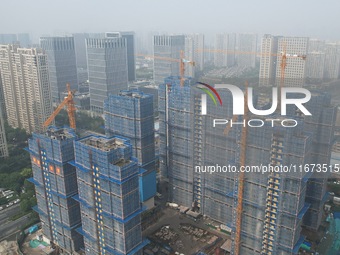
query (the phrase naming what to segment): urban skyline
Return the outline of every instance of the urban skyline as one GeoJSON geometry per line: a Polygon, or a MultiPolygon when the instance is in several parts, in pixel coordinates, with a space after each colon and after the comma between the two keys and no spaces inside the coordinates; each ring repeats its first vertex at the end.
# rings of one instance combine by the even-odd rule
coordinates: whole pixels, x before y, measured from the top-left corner
{"type": "Polygon", "coordinates": [[[340,27],[336,10],[340,3],[299,2],[287,1],[281,5],[266,0],[258,3],[248,0],[232,3],[175,0],[171,3],[129,0],[124,2],[104,0],[104,3],[70,2],[60,9],[65,0],[47,5],[41,0],[34,0],[34,14],[24,22],[32,7],[28,6],[24,9],[9,2],[4,3],[0,23],[7,25],[0,32],[0,252],[14,250],[24,255],[43,253],[57,255],[298,255],[334,255],[340,253],[340,106],[340,27]],[[15,20],[7,9],[20,18],[15,20]]]}

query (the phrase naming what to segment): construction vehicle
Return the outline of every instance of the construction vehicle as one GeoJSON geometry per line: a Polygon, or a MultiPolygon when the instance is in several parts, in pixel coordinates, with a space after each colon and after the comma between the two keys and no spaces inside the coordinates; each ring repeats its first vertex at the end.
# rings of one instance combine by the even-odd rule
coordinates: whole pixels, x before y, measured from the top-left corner
{"type": "Polygon", "coordinates": [[[142,56],[146,58],[158,59],[172,62],[176,62],[179,63],[180,79],[180,85],[182,86],[184,85],[185,77],[185,65],[186,63],[191,65],[194,66],[195,66],[195,62],[190,60],[186,60],[184,56],[184,52],[182,49],[180,52],[180,59],[176,59],[172,58],[164,57],[150,55],[136,54],[136,56],[142,56]]]}
{"type": "Polygon", "coordinates": [[[66,84],[67,91],[67,95],[64,99],[62,103],[58,106],[48,119],[44,122],[43,127],[45,127],[45,128],[50,125],[55,118],[64,107],[65,106],[67,106],[67,110],[70,126],[71,128],[76,129],[76,127],[75,114],[76,110],[73,98],[74,98],[75,91],[70,89],[70,84],[66,84]]]}

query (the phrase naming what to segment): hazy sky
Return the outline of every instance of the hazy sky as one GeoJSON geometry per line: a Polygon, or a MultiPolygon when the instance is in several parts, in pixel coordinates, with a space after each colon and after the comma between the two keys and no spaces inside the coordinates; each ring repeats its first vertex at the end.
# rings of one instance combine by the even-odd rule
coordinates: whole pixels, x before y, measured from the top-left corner
{"type": "Polygon", "coordinates": [[[172,0],[168,1],[162,0],[96,0],[1,0],[0,33],[8,33],[29,32],[36,37],[42,34],[57,34],[77,32],[97,32],[131,30],[138,32],[159,31],[166,31],[172,33],[202,32],[209,36],[219,32],[233,32],[268,33],[284,35],[297,35],[328,39],[340,39],[340,0],[334,0],[229,0],[172,0]]]}

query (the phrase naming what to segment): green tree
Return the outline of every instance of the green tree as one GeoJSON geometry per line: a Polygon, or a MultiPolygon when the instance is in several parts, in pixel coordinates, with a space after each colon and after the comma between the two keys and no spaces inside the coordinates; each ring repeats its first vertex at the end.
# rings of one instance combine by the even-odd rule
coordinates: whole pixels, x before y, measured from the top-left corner
{"type": "Polygon", "coordinates": [[[32,169],[30,168],[24,168],[20,173],[25,179],[31,177],[32,175],[32,169]]]}
{"type": "Polygon", "coordinates": [[[24,201],[23,199],[20,203],[20,206],[21,212],[29,212],[27,211],[31,210],[31,205],[30,200],[26,199],[24,201]]]}

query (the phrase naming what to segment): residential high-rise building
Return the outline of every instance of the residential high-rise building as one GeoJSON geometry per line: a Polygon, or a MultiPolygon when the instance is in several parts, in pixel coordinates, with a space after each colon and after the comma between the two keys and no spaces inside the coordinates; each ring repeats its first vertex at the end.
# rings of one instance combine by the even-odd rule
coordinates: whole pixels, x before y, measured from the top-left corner
{"type": "MultiPolygon", "coordinates": [[[[0,158],[8,157],[9,156],[7,142],[5,129],[4,124],[4,120],[1,107],[3,106],[0,103],[0,158]]],[[[1,83],[1,79],[0,81],[1,83]]]]}
{"type": "Polygon", "coordinates": [[[317,83],[321,83],[323,79],[324,73],[325,54],[321,52],[309,52],[306,61],[306,74],[307,82],[313,84],[317,83]]]}
{"type": "MultiPolygon", "coordinates": [[[[337,107],[331,104],[331,95],[324,93],[312,91],[312,95],[311,100],[305,104],[306,108],[313,114],[310,116],[305,116],[291,106],[287,113],[290,116],[295,116],[301,119],[304,123],[304,130],[309,133],[313,134],[312,146],[311,147],[312,163],[317,164],[329,165],[331,158],[331,152],[334,141],[334,133],[337,114],[337,107]]],[[[327,191],[327,181],[329,176],[329,172],[323,173],[314,172],[310,177],[307,184],[306,200],[310,205],[303,222],[304,226],[314,231],[317,231],[322,221],[324,204],[326,201],[328,196],[327,191]]]]}
{"type": "MultiPolygon", "coordinates": [[[[282,57],[281,53],[285,51],[287,54],[296,55],[307,56],[309,42],[309,38],[305,37],[280,37],[278,42],[278,46],[276,72],[276,85],[280,85],[281,73],[281,65],[282,57]]],[[[284,87],[301,87],[305,84],[306,70],[306,61],[301,57],[288,57],[286,66],[285,71],[285,76],[284,87]]]]}
{"type": "MultiPolygon", "coordinates": [[[[285,37],[279,36],[265,35],[262,39],[261,52],[259,81],[261,86],[266,86],[275,84],[276,86],[280,85],[281,70],[282,52],[286,51],[287,54],[296,55],[307,55],[308,49],[308,43],[309,39],[305,37],[285,37]]],[[[285,82],[284,86],[289,87],[300,87],[304,85],[306,74],[306,61],[301,57],[288,57],[285,72],[285,82]]]]}
{"type": "Polygon", "coordinates": [[[70,84],[71,89],[76,90],[78,89],[78,87],[76,57],[74,41],[74,37],[40,37],[40,46],[44,49],[48,57],[48,65],[50,80],[51,87],[51,91],[53,103],[58,103],[63,100],[62,94],[66,89],[66,83],[70,84]]]}
{"type": "Polygon", "coordinates": [[[163,83],[164,79],[169,76],[175,76],[180,74],[179,69],[179,63],[175,61],[171,61],[161,58],[169,58],[176,59],[180,60],[180,56],[181,52],[185,50],[185,35],[155,35],[153,39],[154,53],[154,81],[156,85],[163,83]]]}
{"type": "Polygon", "coordinates": [[[324,72],[324,79],[330,81],[328,80],[333,80],[338,79],[339,74],[340,62],[340,45],[338,45],[334,43],[329,43],[325,45],[325,53],[324,72]]]}
{"type": "Polygon", "coordinates": [[[132,157],[132,147],[128,140],[117,136],[109,138],[102,136],[89,136],[74,142],[75,154],[75,164],[77,171],[79,195],[77,198],[81,206],[82,228],[77,230],[84,236],[85,250],[85,254],[142,254],[141,248],[148,243],[142,241],[141,220],[141,214],[142,210],[139,195],[139,185],[138,181],[139,171],[138,163],[136,159],[132,157]]]}
{"type": "Polygon", "coordinates": [[[128,82],[132,82],[136,80],[135,69],[136,71],[136,56],[135,37],[135,33],[133,32],[108,32],[105,34],[107,38],[110,38],[121,37],[126,39],[127,58],[128,74],[128,82]]]}
{"type": "Polygon", "coordinates": [[[0,69],[5,103],[8,123],[13,127],[17,127],[24,128],[27,132],[42,131],[44,121],[50,116],[52,112],[49,75],[48,71],[47,56],[38,49],[32,48],[33,49],[20,48],[14,45],[0,45],[0,69]]]}
{"type": "Polygon", "coordinates": [[[267,34],[263,36],[261,46],[260,64],[259,79],[259,85],[262,86],[273,86],[275,83],[276,72],[277,58],[276,53],[277,55],[278,45],[278,36],[275,36],[267,34]]]}
{"type": "MultiPolygon", "coordinates": [[[[5,99],[3,89],[1,74],[1,69],[0,70],[0,101],[1,113],[4,119],[7,119],[7,114],[6,110],[5,99]]],[[[1,67],[1,63],[0,62],[0,67],[1,67]]]]}
{"type": "Polygon", "coordinates": [[[155,143],[154,120],[153,95],[149,95],[137,90],[131,90],[129,91],[122,91],[117,95],[110,95],[104,104],[105,128],[107,136],[118,135],[130,139],[132,147],[133,157],[137,158],[139,166],[145,170],[140,176],[140,191],[141,201],[146,207],[150,208],[154,206],[154,197],[156,194],[156,182],[155,159],[155,143]]]}
{"type": "Polygon", "coordinates": [[[37,202],[37,206],[33,208],[39,215],[42,225],[43,234],[53,243],[65,251],[70,255],[84,247],[82,236],[75,230],[81,226],[80,206],[78,202],[71,197],[78,194],[77,177],[75,167],[69,164],[74,158],[74,148],[73,143],[76,138],[74,130],[66,128],[61,128],[49,127],[46,133],[34,133],[28,142],[28,150],[31,156],[33,178],[29,179],[35,186],[37,202]]]}
{"type": "Polygon", "coordinates": [[[217,34],[215,38],[215,46],[214,61],[214,65],[217,67],[230,67],[235,65],[235,57],[236,39],[236,35],[234,34],[217,34]]]}
{"type": "Polygon", "coordinates": [[[104,38],[100,39],[92,38],[87,39],[87,54],[88,62],[89,80],[90,102],[92,111],[98,114],[102,114],[104,101],[108,96],[110,94],[117,94],[122,90],[126,90],[128,87],[128,78],[127,55],[127,42],[125,38],[119,37],[117,38],[104,38]]]}
{"type": "Polygon", "coordinates": [[[309,39],[309,43],[308,50],[310,52],[324,52],[325,48],[325,41],[317,39],[309,39]]]}
{"type": "Polygon", "coordinates": [[[237,54],[236,60],[237,58],[237,65],[240,66],[255,68],[256,64],[257,41],[257,35],[255,34],[239,34],[238,37],[238,51],[241,52],[249,52],[252,54],[241,54],[243,53],[237,54]]]}
{"type": "MultiPolygon", "coordinates": [[[[230,228],[233,241],[237,216],[239,175],[237,171],[218,171],[218,167],[231,166],[240,167],[242,125],[233,125],[228,135],[224,135],[225,124],[213,126],[213,119],[232,119],[232,94],[227,90],[218,90],[224,105],[215,106],[212,100],[207,100],[207,114],[202,116],[202,92],[191,85],[188,79],[182,88],[177,77],[168,77],[160,87],[159,94],[160,134],[160,166],[161,174],[169,183],[169,201],[186,206],[230,228]],[[215,167],[216,173],[208,172],[209,167],[215,167]]],[[[325,185],[328,176],[303,172],[301,173],[250,173],[245,175],[242,203],[241,243],[240,254],[244,255],[265,254],[274,254],[291,255],[297,253],[304,239],[301,234],[302,226],[314,230],[319,227],[326,193],[325,185]]],[[[313,92],[312,98],[306,107],[311,111],[312,116],[304,116],[292,106],[287,110],[287,117],[297,120],[297,126],[293,128],[285,128],[280,125],[271,126],[268,122],[259,128],[248,128],[246,143],[245,166],[272,165],[270,166],[302,165],[310,163],[329,164],[335,117],[335,107],[330,104],[329,95],[313,92]]],[[[282,117],[274,114],[272,119],[282,119],[282,117]]],[[[232,242],[232,254],[236,244],[232,242]]],[[[242,117],[239,117],[238,124],[242,122],[242,117]]]]}

